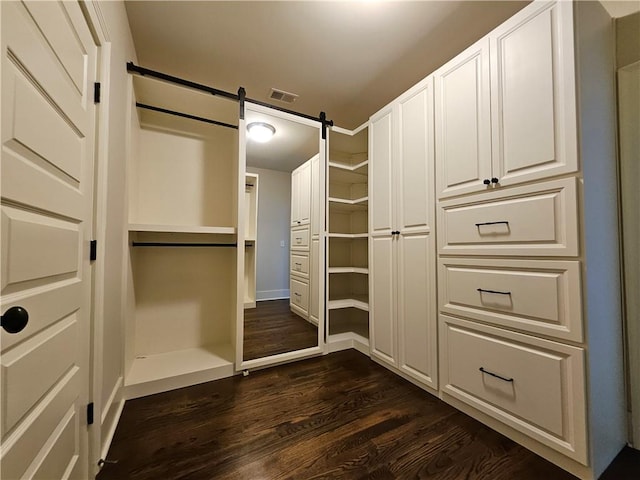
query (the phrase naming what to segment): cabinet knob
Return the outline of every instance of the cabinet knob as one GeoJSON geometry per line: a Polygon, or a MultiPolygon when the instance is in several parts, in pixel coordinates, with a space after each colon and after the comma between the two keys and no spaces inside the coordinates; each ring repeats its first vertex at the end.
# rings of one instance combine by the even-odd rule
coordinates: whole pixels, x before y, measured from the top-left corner
{"type": "Polygon", "coordinates": [[[491,181],[488,179],[484,179],[483,182],[486,185],[490,185],[491,181]]]}
{"type": "Polygon", "coordinates": [[[499,179],[495,177],[494,176],[491,180],[492,183],[495,184],[499,183],[499,179]]]}
{"type": "Polygon", "coordinates": [[[7,332],[13,334],[21,332],[27,325],[29,317],[27,310],[19,306],[15,306],[8,309],[0,318],[0,326],[7,332]]]}

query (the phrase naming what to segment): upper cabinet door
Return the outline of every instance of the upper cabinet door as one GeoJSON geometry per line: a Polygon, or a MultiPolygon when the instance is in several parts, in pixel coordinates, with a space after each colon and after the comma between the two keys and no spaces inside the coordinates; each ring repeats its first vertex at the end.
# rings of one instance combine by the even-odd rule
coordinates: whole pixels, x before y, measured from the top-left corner
{"type": "Polygon", "coordinates": [[[499,179],[500,185],[508,185],[578,171],[576,131],[574,53],[572,32],[573,12],[572,2],[542,3],[538,9],[527,8],[504,23],[490,34],[492,110],[493,174],[499,179]]]}
{"type": "Polygon", "coordinates": [[[413,231],[428,232],[432,223],[434,199],[434,143],[433,120],[433,77],[428,77],[401,97],[398,101],[398,120],[399,138],[398,173],[397,185],[398,189],[398,226],[403,234],[413,231]]]}
{"type": "Polygon", "coordinates": [[[369,155],[370,159],[369,171],[370,175],[369,181],[370,229],[371,234],[389,234],[393,227],[393,156],[393,107],[388,107],[372,117],[370,121],[369,155]]]}
{"type": "Polygon", "coordinates": [[[292,172],[292,192],[291,210],[292,212],[291,225],[296,226],[310,223],[311,209],[311,162],[308,161],[292,172]]]}
{"type": "Polygon", "coordinates": [[[439,198],[448,197],[482,190],[487,188],[483,181],[491,179],[491,140],[489,42],[488,38],[484,38],[466,50],[435,72],[435,114],[437,189],[439,198]]]}
{"type": "Polygon", "coordinates": [[[308,161],[299,168],[299,219],[301,224],[309,224],[311,217],[311,192],[312,188],[311,183],[311,161],[308,161]]]}

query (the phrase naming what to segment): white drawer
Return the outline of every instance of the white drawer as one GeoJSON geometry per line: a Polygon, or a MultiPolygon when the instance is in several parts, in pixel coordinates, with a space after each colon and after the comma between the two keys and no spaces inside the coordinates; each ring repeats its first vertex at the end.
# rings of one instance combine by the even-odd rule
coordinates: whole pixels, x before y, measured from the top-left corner
{"type": "Polygon", "coordinates": [[[578,256],[577,191],[574,177],[537,184],[514,188],[502,189],[470,196],[460,199],[440,202],[438,221],[438,239],[440,254],[547,256],[578,256]]]}
{"type": "Polygon", "coordinates": [[[290,269],[292,274],[296,274],[305,278],[308,278],[309,274],[309,254],[301,251],[292,251],[291,254],[290,265],[290,269]]]}
{"type": "Polygon", "coordinates": [[[580,263],[576,261],[553,261],[497,259],[467,259],[442,257],[440,261],[439,300],[441,311],[532,333],[550,336],[564,340],[583,341],[581,302],[580,263]]]}
{"type": "Polygon", "coordinates": [[[291,278],[290,281],[290,302],[302,310],[303,310],[306,315],[308,313],[309,297],[308,299],[309,286],[308,282],[291,278]]]}
{"type": "Polygon", "coordinates": [[[584,354],[583,349],[441,315],[441,326],[444,339],[442,355],[443,392],[463,402],[550,447],[586,465],[587,460],[585,403],[584,354]]]}
{"type": "Polygon", "coordinates": [[[309,249],[309,228],[307,225],[306,227],[296,228],[291,230],[291,242],[290,244],[292,249],[309,249]]]}

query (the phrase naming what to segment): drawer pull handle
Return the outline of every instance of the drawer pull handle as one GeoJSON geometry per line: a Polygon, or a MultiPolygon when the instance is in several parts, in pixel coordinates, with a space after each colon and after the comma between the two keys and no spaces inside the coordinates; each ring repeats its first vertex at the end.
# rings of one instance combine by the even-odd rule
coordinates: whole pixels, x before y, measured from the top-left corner
{"type": "Polygon", "coordinates": [[[514,382],[514,378],[507,378],[484,369],[484,367],[480,367],[479,370],[481,372],[489,375],[507,382],[514,382]]]}
{"type": "Polygon", "coordinates": [[[302,296],[301,295],[300,293],[294,292],[294,295],[298,297],[302,296]]]}
{"type": "Polygon", "coordinates": [[[506,221],[494,221],[492,222],[487,222],[475,223],[476,227],[478,227],[486,225],[490,225],[503,224],[508,226],[510,222],[506,221]]]}
{"type": "Polygon", "coordinates": [[[481,293],[499,294],[502,295],[511,295],[511,291],[507,292],[500,291],[490,290],[479,288],[477,288],[477,291],[481,293]]]}
{"type": "Polygon", "coordinates": [[[300,266],[303,264],[296,262],[295,261],[295,265],[300,266]]]}

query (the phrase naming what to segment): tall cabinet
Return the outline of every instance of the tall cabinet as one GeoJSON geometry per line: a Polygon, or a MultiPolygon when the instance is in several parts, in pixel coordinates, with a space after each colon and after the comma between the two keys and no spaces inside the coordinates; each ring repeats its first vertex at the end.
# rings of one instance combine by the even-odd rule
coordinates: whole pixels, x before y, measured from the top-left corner
{"type": "Polygon", "coordinates": [[[416,382],[433,390],[438,389],[436,299],[435,288],[436,259],[434,233],[434,191],[433,77],[428,77],[372,117],[370,121],[371,190],[369,258],[371,277],[370,287],[371,355],[416,382]]]}
{"type": "Polygon", "coordinates": [[[534,2],[434,73],[435,97],[439,312],[441,398],[502,432],[582,478],[597,478],[625,443],[625,419],[620,312],[613,67],[613,35],[610,18],[598,2],[534,2]]]}
{"type": "Polygon", "coordinates": [[[319,164],[319,155],[315,155],[292,172],[291,227],[290,272],[290,306],[291,310],[315,325],[319,323],[319,290],[316,283],[319,276],[320,221],[319,208],[320,197],[319,164]]]}

